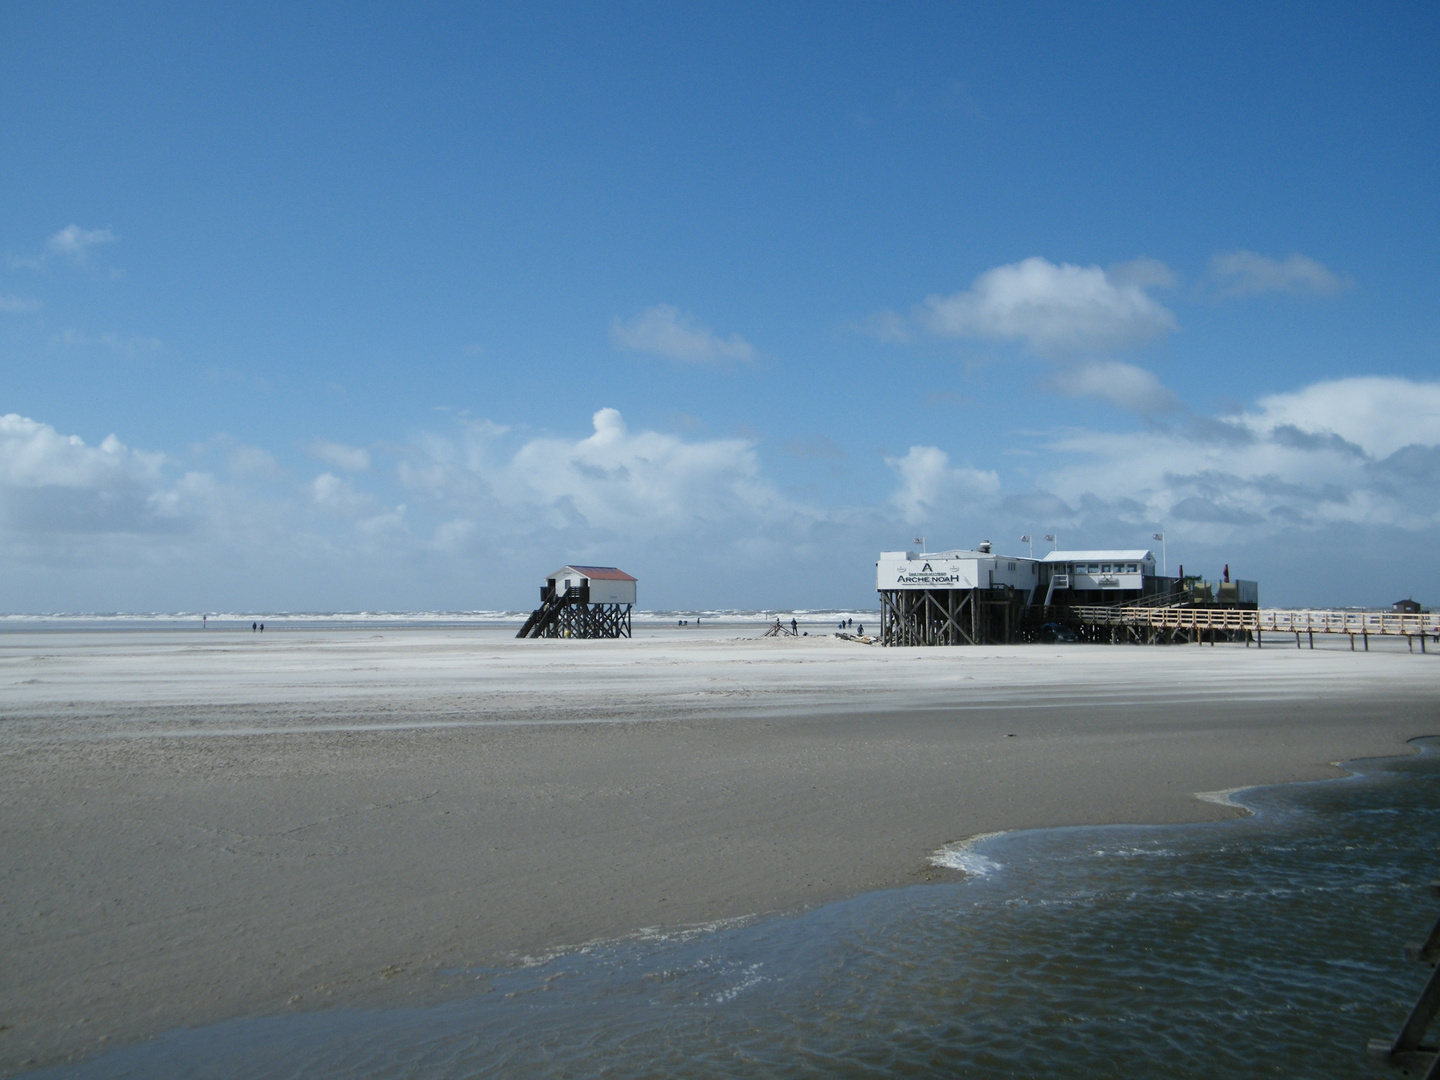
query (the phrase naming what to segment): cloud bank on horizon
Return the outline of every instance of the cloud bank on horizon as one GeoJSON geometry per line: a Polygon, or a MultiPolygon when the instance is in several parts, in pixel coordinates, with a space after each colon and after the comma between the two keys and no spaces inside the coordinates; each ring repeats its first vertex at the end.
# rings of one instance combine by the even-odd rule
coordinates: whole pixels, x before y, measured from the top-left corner
{"type": "Polygon", "coordinates": [[[314,457],[352,476],[323,471],[310,478],[265,468],[258,484],[252,448],[231,448],[223,470],[187,469],[165,453],[130,449],[112,434],[95,447],[28,417],[0,416],[0,538],[29,565],[59,570],[92,565],[120,575],[156,561],[205,571],[263,548],[272,560],[303,565],[319,556],[365,566],[384,560],[496,560],[521,565],[535,548],[653,561],[664,551],[696,552],[695,564],[744,571],[758,560],[785,570],[825,552],[827,534],[843,530],[876,548],[894,536],[896,520],[917,531],[1016,528],[1133,539],[1160,522],[1199,547],[1324,535],[1336,526],[1385,530],[1427,541],[1440,521],[1440,384],[1385,377],[1358,377],[1313,384],[1291,393],[1269,395],[1234,415],[1187,416],[1170,424],[1122,433],[1075,429],[1045,436],[1055,463],[1022,488],[931,445],[913,445],[902,455],[883,457],[893,482],[884,502],[820,505],[797,497],[766,476],[756,441],[742,438],[691,439],[651,430],[631,431],[617,409],[599,409],[586,436],[524,435],[491,421],[466,420],[388,450],[386,494],[357,487],[353,474],[371,469],[368,451],[321,442],[310,448],[314,457]]]}
{"type": "Polygon", "coordinates": [[[1138,19],[1120,7],[1016,15],[933,5],[922,19],[883,10],[827,14],[825,47],[805,6],[616,16],[563,4],[565,18],[416,17],[401,30],[288,10],[270,18],[98,19],[77,37],[58,11],[0,15],[0,91],[12,105],[0,134],[0,202],[0,532],[10,571],[0,578],[0,611],[523,607],[556,561],[616,562],[638,573],[645,606],[851,606],[871,600],[873,555],[922,534],[943,547],[1056,532],[1067,547],[1136,546],[1164,528],[1171,560],[1212,574],[1228,562],[1282,603],[1440,602],[1431,538],[1440,524],[1440,301],[1434,276],[1440,195],[1433,53],[1440,22],[1432,12],[1324,11],[1299,43],[1282,13],[1213,9],[1138,19]],[[1362,550],[1365,575],[1322,573],[1362,550]]]}

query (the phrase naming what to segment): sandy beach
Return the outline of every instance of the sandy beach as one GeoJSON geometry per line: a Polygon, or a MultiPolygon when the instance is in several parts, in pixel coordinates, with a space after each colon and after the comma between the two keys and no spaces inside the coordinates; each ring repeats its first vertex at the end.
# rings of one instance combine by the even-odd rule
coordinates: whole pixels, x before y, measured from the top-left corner
{"type": "Polygon", "coordinates": [[[1407,738],[1440,734],[1440,657],[1387,647],[1368,653],[1287,648],[1044,646],[886,650],[824,637],[759,640],[718,625],[701,634],[655,628],[631,642],[513,641],[503,629],[249,630],[11,631],[0,636],[0,1074],[9,1075],[184,1026],[289,1010],[425,1002],[463,991],[469,967],[511,964],[597,939],[773,913],[946,874],[929,860],[941,846],[984,832],[1075,823],[1214,821],[1237,811],[1195,793],[1334,775],[1337,760],[1404,752],[1407,738]]]}

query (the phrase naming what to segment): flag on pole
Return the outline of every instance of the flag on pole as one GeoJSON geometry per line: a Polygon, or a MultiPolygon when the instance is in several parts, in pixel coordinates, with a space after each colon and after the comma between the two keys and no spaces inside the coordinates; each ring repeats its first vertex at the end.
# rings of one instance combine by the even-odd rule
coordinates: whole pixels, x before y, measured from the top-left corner
{"type": "Polygon", "coordinates": [[[1056,538],[1054,534],[1046,534],[1043,539],[1048,542],[1055,542],[1056,538]]]}
{"type": "Polygon", "coordinates": [[[1165,535],[1162,531],[1162,533],[1158,533],[1152,534],[1154,540],[1163,542],[1165,539],[1165,535]]]}
{"type": "Polygon", "coordinates": [[[1023,535],[1019,538],[1019,542],[1024,543],[1030,543],[1032,538],[1029,534],[1023,535]]]}

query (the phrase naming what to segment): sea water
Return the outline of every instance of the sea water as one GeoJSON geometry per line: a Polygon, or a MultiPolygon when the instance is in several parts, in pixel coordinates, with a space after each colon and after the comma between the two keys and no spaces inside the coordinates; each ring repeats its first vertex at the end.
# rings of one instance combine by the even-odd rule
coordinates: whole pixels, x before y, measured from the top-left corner
{"type": "Polygon", "coordinates": [[[1416,756],[1357,763],[1348,779],[1252,790],[1238,797],[1254,817],[1204,826],[1068,828],[998,835],[939,856],[969,871],[955,881],[874,893],[789,916],[587,947],[515,970],[465,971],[476,992],[435,1007],[382,1011],[345,1010],[237,1021],[171,1034],[35,1077],[316,1078],[892,1076],[1049,1077],[1346,1077],[1369,1074],[1364,1045],[1373,1037],[1393,1038],[1429,973],[1403,958],[1403,943],[1423,938],[1440,907],[1426,886],[1440,871],[1440,752],[1416,756]]]}

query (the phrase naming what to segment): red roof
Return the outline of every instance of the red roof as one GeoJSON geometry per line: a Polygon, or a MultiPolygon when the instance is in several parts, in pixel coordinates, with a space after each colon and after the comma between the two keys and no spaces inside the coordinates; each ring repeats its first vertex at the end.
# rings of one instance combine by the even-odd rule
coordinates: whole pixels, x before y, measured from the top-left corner
{"type": "Polygon", "coordinates": [[[606,580],[637,581],[634,577],[614,567],[607,567],[572,565],[570,568],[593,580],[606,580]]]}

